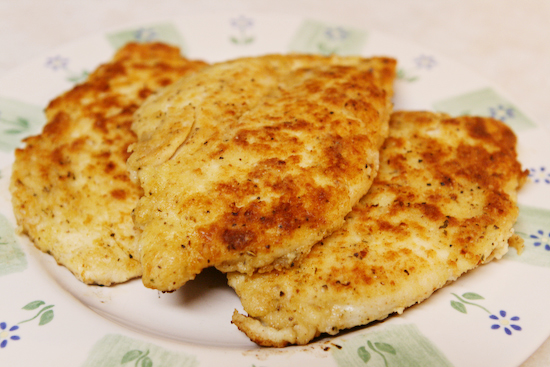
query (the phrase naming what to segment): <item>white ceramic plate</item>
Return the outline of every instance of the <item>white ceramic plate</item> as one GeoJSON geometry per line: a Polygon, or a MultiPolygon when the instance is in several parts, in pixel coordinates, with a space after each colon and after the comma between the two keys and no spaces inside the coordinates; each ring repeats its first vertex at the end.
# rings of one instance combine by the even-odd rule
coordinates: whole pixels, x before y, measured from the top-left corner
{"type": "Polygon", "coordinates": [[[442,56],[373,31],[297,17],[228,14],[211,16],[188,16],[117,29],[59,48],[18,68],[0,80],[0,286],[2,297],[0,304],[0,361],[9,366],[51,365],[62,366],[282,366],[314,365],[319,366],[519,366],[550,334],[550,281],[550,184],[548,135],[492,84],[442,56]],[[271,349],[257,347],[230,322],[233,309],[242,310],[239,300],[218,271],[207,271],[175,293],[164,294],[144,288],[138,280],[109,288],[83,285],[49,256],[38,251],[27,239],[14,234],[15,225],[8,188],[14,149],[23,137],[40,132],[45,120],[41,111],[53,97],[70,88],[101,63],[109,60],[116,49],[129,40],[145,41],[160,40],[178,45],[187,57],[214,62],[241,56],[290,51],[393,56],[399,61],[399,78],[396,83],[395,109],[421,109],[445,111],[451,114],[469,114],[493,116],[507,122],[518,134],[520,159],[531,172],[530,179],[520,194],[521,214],[515,229],[527,241],[524,254],[518,257],[513,249],[505,258],[482,267],[436,293],[426,301],[384,321],[318,340],[308,346],[271,349]]]}

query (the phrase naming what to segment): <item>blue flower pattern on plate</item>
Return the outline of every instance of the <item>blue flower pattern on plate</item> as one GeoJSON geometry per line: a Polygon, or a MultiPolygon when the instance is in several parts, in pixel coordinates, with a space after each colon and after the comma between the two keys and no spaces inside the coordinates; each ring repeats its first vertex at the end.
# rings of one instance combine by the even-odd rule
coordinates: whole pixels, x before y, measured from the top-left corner
{"type": "Polygon", "coordinates": [[[433,67],[437,65],[437,62],[433,56],[426,55],[422,54],[423,55],[420,55],[414,59],[415,64],[418,69],[425,69],[429,70],[433,68],[433,67]]]}
{"type": "Polygon", "coordinates": [[[230,37],[231,42],[238,45],[243,45],[252,43],[255,37],[247,35],[247,30],[254,26],[254,21],[250,18],[242,15],[236,18],[232,18],[230,22],[231,26],[237,30],[238,34],[230,37]]]}
{"type": "Polygon", "coordinates": [[[68,65],[69,63],[69,59],[61,56],[57,55],[52,57],[47,58],[45,66],[50,69],[54,71],[63,70],[66,74],[66,80],[72,83],[79,83],[84,81],[88,77],[89,73],[86,71],[79,72],[75,72],[69,69],[68,65]]]}
{"type": "Polygon", "coordinates": [[[535,183],[543,183],[550,184],[550,172],[546,172],[546,167],[542,166],[539,168],[530,168],[529,171],[529,176],[533,181],[535,183]]]}
{"type": "Polygon", "coordinates": [[[550,251],[550,232],[545,235],[544,231],[538,229],[537,234],[538,235],[531,234],[529,237],[534,240],[535,240],[533,244],[535,247],[539,247],[543,245],[545,246],[543,246],[545,250],[550,251]]]}
{"type": "Polygon", "coordinates": [[[491,326],[491,329],[497,330],[503,327],[504,331],[507,335],[512,335],[512,329],[516,331],[520,331],[523,329],[519,325],[511,323],[521,320],[518,316],[514,316],[510,318],[507,318],[507,313],[502,309],[499,313],[500,317],[496,315],[490,315],[489,317],[493,320],[498,320],[499,322],[491,326]]]}
{"type": "Polygon", "coordinates": [[[68,59],[63,57],[59,55],[53,57],[49,57],[46,62],[46,67],[47,67],[55,71],[59,70],[63,70],[67,68],[68,63],[68,59]]]}
{"type": "Polygon", "coordinates": [[[480,300],[484,300],[484,297],[476,293],[470,292],[466,292],[461,297],[454,293],[451,294],[458,299],[458,301],[452,300],[450,304],[456,310],[464,314],[467,314],[467,310],[466,305],[470,305],[475,306],[481,309],[490,314],[489,318],[493,320],[497,320],[499,322],[491,325],[491,329],[495,330],[503,327],[504,332],[508,335],[512,335],[512,329],[516,331],[521,331],[522,329],[519,325],[512,323],[520,320],[519,316],[514,316],[508,319],[506,311],[502,310],[497,315],[493,314],[486,308],[472,301],[474,300],[478,301],[480,300]]]}
{"type": "Polygon", "coordinates": [[[10,340],[16,341],[21,339],[19,335],[15,335],[13,332],[18,331],[20,327],[19,325],[32,321],[40,316],[38,326],[42,326],[47,324],[51,322],[54,318],[54,314],[52,309],[55,305],[47,305],[44,301],[39,300],[28,303],[21,309],[29,311],[34,311],[38,310],[35,316],[27,320],[21,321],[14,325],[8,328],[8,324],[5,322],[0,322],[0,349],[5,348],[10,340]]]}
{"type": "Polygon", "coordinates": [[[414,67],[413,69],[409,69],[399,68],[397,71],[397,78],[406,82],[413,82],[417,81],[420,77],[416,71],[425,70],[429,71],[433,69],[438,63],[436,59],[432,56],[423,54],[421,54],[413,59],[414,67]]]}
{"type": "Polygon", "coordinates": [[[340,47],[345,40],[348,36],[347,32],[343,28],[339,27],[327,27],[324,31],[321,39],[318,45],[319,52],[324,55],[337,54],[340,47]]]}
{"type": "Polygon", "coordinates": [[[337,42],[345,40],[348,36],[348,31],[341,27],[328,27],[325,31],[325,35],[327,39],[333,42],[337,42]]]}
{"type": "Polygon", "coordinates": [[[497,105],[499,106],[489,108],[490,114],[490,116],[494,118],[503,122],[504,122],[511,118],[515,117],[515,112],[513,108],[504,106],[505,105],[497,105]]]}
{"type": "Polygon", "coordinates": [[[231,26],[235,28],[240,32],[244,32],[249,28],[251,28],[254,24],[253,20],[243,15],[239,16],[239,17],[231,19],[231,26]]]}
{"type": "Polygon", "coordinates": [[[20,337],[18,335],[14,335],[13,332],[19,329],[19,326],[15,325],[11,327],[8,330],[8,326],[6,322],[1,322],[0,325],[0,348],[5,348],[7,345],[9,340],[20,340],[20,337]]]}
{"type": "Polygon", "coordinates": [[[136,31],[134,36],[137,41],[142,42],[150,42],[156,39],[157,37],[157,32],[152,28],[140,28],[136,31]]]}

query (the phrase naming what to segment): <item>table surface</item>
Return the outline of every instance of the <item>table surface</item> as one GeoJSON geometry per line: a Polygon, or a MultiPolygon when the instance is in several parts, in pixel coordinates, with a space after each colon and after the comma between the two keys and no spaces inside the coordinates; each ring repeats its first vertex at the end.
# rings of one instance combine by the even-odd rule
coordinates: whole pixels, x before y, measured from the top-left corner
{"type": "MultiPolygon", "coordinates": [[[[249,0],[233,1],[211,0],[109,0],[0,0],[0,77],[15,67],[60,45],[122,25],[172,17],[177,14],[224,12],[298,14],[373,29],[432,50],[451,58],[471,70],[487,78],[502,89],[530,117],[550,129],[550,0],[532,0],[519,3],[512,0],[446,0],[424,0],[418,1],[394,0],[385,1],[363,0],[249,0]]],[[[550,366],[550,338],[521,366],[526,367],[550,366]]]]}

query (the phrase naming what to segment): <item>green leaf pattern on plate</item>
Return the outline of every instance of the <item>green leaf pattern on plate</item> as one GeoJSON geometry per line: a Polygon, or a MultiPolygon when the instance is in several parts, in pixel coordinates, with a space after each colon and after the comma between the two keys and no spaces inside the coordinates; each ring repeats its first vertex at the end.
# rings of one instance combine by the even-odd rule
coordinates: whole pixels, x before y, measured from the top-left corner
{"type": "Polygon", "coordinates": [[[129,362],[131,362],[135,360],[135,366],[138,367],[138,366],[145,367],[152,367],[153,365],[152,359],[148,357],[149,353],[149,350],[143,352],[139,350],[131,350],[124,355],[122,359],[121,364],[125,364],[129,362]]]}
{"type": "Polygon", "coordinates": [[[117,334],[109,334],[105,336],[94,345],[82,367],[126,366],[145,367],[167,366],[176,367],[195,367],[199,365],[195,356],[167,350],[151,343],[130,338],[126,336],[117,334]]]}
{"type": "Polygon", "coordinates": [[[22,271],[27,268],[27,264],[26,255],[20,247],[15,236],[14,231],[7,218],[0,214],[0,276],[22,271]]]}
{"type": "Polygon", "coordinates": [[[466,299],[471,300],[482,300],[485,298],[475,293],[470,292],[464,293],[461,297],[454,293],[451,294],[456,297],[459,301],[452,300],[451,305],[454,309],[460,312],[465,314],[467,313],[467,309],[466,305],[474,306],[484,310],[485,311],[490,314],[491,312],[484,307],[478,304],[472,302],[466,301],[466,299]]]}
{"type": "Polygon", "coordinates": [[[389,325],[381,329],[373,331],[366,329],[364,333],[348,339],[335,341],[339,347],[331,349],[338,366],[346,367],[363,366],[371,367],[408,366],[439,367],[448,367],[452,366],[443,354],[425,336],[421,334],[416,325],[411,324],[403,325],[389,325]]]}
{"type": "MultiPolygon", "coordinates": [[[[55,305],[49,305],[43,307],[35,316],[29,319],[22,321],[17,324],[25,323],[33,320],[40,316],[39,325],[40,326],[47,324],[52,321],[54,317],[54,313],[52,309],[55,305]]],[[[34,301],[26,305],[21,309],[28,310],[33,310],[37,309],[45,304],[45,302],[38,300],[40,301],[34,301]]]]}
{"type": "Polygon", "coordinates": [[[34,310],[45,304],[45,302],[40,300],[38,300],[29,303],[22,308],[22,309],[27,310],[34,310]]]}
{"type": "MultiPolygon", "coordinates": [[[[377,342],[373,343],[368,339],[367,344],[370,350],[371,350],[382,358],[385,367],[389,366],[386,357],[383,353],[387,353],[396,356],[397,352],[393,346],[387,343],[383,343],[377,342]]],[[[371,359],[371,354],[364,346],[360,346],[357,351],[360,358],[367,364],[371,359]]]]}
{"type": "Polygon", "coordinates": [[[20,146],[22,138],[39,133],[45,122],[45,117],[41,107],[33,105],[23,102],[11,99],[0,97],[0,150],[8,152],[20,146]]]}

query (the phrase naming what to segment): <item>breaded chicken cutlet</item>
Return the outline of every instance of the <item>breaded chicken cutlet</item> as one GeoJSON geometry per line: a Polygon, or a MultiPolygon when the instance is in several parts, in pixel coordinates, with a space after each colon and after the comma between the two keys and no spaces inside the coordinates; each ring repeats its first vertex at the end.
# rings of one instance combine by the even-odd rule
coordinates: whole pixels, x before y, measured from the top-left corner
{"type": "Polygon", "coordinates": [[[387,134],[396,64],[394,59],[304,55],[268,55],[233,60],[212,65],[175,83],[147,101],[137,112],[133,128],[139,138],[127,163],[145,191],[135,210],[134,221],[141,232],[139,238],[144,285],[163,291],[176,290],[207,267],[214,266],[223,272],[236,271],[247,273],[288,267],[309,251],[315,243],[341,226],[345,216],[369,188],[377,172],[379,149],[387,134]]]}
{"type": "Polygon", "coordinates": [[[343,227],[314,246],[308,255],[289,269],[250,275],[235,273],[228,274],[229,285],[235,289],[248,316],[234,312],[233,323],[256,343],[265,346],[283,347],[289,344],[305,344],[323,333],[334,335],[341,330],[383,319],[427,298],[436,290],[478,266],[503,256],[511,245],[521,252],[523,242],[512,229],[518,215],[517,192],[529,173],[522,170],[516,156],[516,137],[509,127],[499,121],[488,118],[472,117],[451,118],[447,115],[425,112],[399,112],[392,115],[389,136],[381,150],[379,173],[368,193],[347,217],[343,227]]]}
{"type": "Polygon", "coordinates": [[[121,48],[111,61],[101,66],[90,75],[86,81],[53,100],[46,108],[47,123],[40,135],[27,138],[23,149],[16,149],[10,188],[15,216],[22,232],[28,236],[39,249],[50,254],[84,283],[106,285],[122,282],[141,275],[136,236],[131,213],[142,193],[141,188],[130,180],[126,166],[128,144],[135,142],[136,137],[130,128],[134,111],[153,92],[188,74],[204,67],[205,63],[184,59],[177,48],[158,43],[146,44],[131,43],[121,48]]]}

